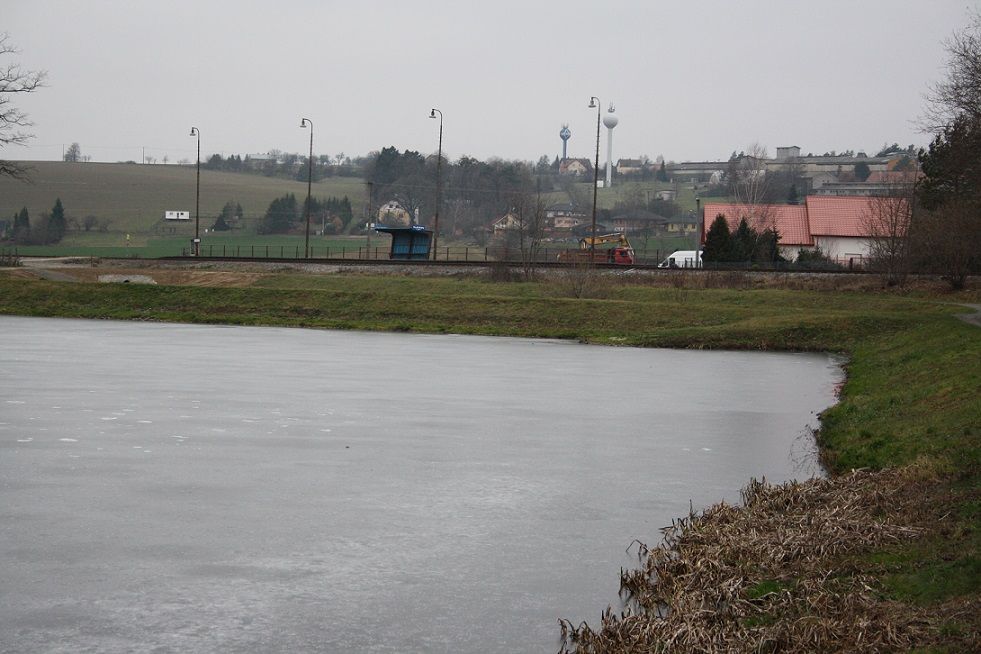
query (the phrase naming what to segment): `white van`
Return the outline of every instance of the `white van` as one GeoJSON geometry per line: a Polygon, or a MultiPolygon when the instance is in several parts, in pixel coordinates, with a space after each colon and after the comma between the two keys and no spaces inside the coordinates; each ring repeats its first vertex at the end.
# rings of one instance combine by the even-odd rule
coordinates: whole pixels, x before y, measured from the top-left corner
{"type": "Polygon", "coordinates": [[[674,252],[658,265],[658,268],[692,268],[701,266],[701,251],[685,250],[680,250],[674,252]]]}

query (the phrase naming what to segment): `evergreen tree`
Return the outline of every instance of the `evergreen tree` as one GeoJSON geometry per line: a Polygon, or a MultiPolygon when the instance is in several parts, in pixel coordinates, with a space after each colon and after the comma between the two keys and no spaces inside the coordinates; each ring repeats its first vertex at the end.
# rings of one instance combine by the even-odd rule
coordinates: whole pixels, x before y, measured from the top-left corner
{"type": "Polygon", "coordinates": [[[756,234],[749,226],[745,218],[741,218],[736,230],[732,235],[729,261],[738,262],[747,262],[751,260],[756,244],[756,234]]]}
{"type": "Polygon", "coordinates": [[[30,219],[27,207],[23,207],[19,213],[15,214],[13,226],[13,237],[16,243],[24,243],[30,238],[30,219]]]}
{"type": "Polygon", "coordinates": [[[662,161],[656,177],[657,181],[667,182],[668,178],[666,170],[666,165],[664,161],[662,161]]]}
{"type": "Polygon", "coordinates": [[[64,209],[60,198],[57,198],[47,224],[47,243],[57,243],[62,239],[66,231],[67,224],[64,209]]]}
{"type": "Polygon", "coordinates": [[[778,246],[779,234],[776,230],[767,228],[755,238],[756,243],[752,258],[754,261],[762,263],[772,263],[785,260],[780,254],[778,246]]]}
{"type": "Polygon", "coordinates": [[[792,183],[790,187],[787,200],[788,204],[793,205],[800,205],[800,200],[796,185],[792,183]]]}
{"type": "Polygon", "coordinates": [[[724,215],[719,214],[712,223],[706,235],[705,243],[701,258],[705,262],[720,262],[727,261],[731,251],[731,236],[727,221],[724,215]]]}
{"type": "Polygon", "coordinates": [[[258,234],[277,234],[288,233],[291,228],[299,219],[298,205],[294,194],[288,194],[272,201],[257,229],[258,234]]]}

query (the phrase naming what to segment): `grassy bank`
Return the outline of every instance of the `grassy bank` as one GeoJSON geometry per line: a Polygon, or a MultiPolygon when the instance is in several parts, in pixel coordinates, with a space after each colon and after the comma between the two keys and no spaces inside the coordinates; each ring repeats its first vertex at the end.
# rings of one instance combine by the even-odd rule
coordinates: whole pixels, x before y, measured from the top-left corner
{"type": "MultiPolygon", "coordinates": [[[[745,604],[728,618],[736,629],[775,628],[801,618],[813,598],[847,597],[860,591],[864,608],[887,622],[870,624],[866,629],[891,628],[889,620],[921,620],[902,633],[909,640],[867,641],[885,648],[923,644],[941,651],[955,651],[979,632],[977,613],[964,609],[978,606],[981,562],[978,556],[979,472],[981,418],[981,329],[953,317],[964,310],[951,302],[978,301],[977,291],[951,296],[928,290],[910,293],[777,288],[693,288],[688,285],[619,278],[592,282],[584,300],[573,297],[583,284],[572,275],[536,283],[495,283],[472,277],[423,278],[345,274],[316,276],[290,273],[256,275],[243,287],[216,288],[49,282],[16,275],[0,273],[0,313],[22,315],[518,336],[575,339],[583,342],[650,347],[720,348],[843,352],[849,356],[848,377],[838,405],[825,413],[819,438],[828,467],[846,480],[852,468],[884,469],[908,465],[904,473],[861,482],[852,493],[792,490],[764,502],[763,522],[747,528],[747,535],[774,529],[796,498],[815,511],[827,511],[830,525],[843,507],[861,507],[845,535],[813,532],[800,542],[823,551],[809,569],[778,568],[739,553],[738,545],[712,550],[717,560],[736,561],[737,585],[725,591],[745,604]],[[825,547],[821,539],[849,538],[865,528],[875,532],[848,548],[825,547]],[[784,605],[768,600],[776,595],[791,598],[784,605]]],[[[801,631],[807,638],[820,632],[824,649],[849,649],[843,632],[861,639],[863,614],[858,614],[855,630],[801,631]]],[[[603,651],[602,641],[583,639],[579,644],[585,651],[603,651]]],[[[813,525],[810,509],[801,513],[801,525],[813,525]]],[[[653,624],[657,603],[642,618],[653,624]]],[[[611,631],[623,625],[610,618],[611,631]]],[[[771,496],[757,488],[754,497],[771,496]]]]}

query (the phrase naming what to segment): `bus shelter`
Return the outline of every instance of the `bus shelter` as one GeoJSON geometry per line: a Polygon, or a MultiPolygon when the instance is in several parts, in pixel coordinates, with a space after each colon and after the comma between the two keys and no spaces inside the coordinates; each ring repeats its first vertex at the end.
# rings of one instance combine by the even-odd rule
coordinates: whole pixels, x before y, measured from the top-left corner
{"type": "Polygon", "coordinates": [[[430,255],[433,232],[420,225],[415,225],[408,227],[392,227],[381,225],[373,225],[373,229],[378,232],[387,233],[392,236],[392,240],[389,258],[399,260],[428,260],[430,255]]]}

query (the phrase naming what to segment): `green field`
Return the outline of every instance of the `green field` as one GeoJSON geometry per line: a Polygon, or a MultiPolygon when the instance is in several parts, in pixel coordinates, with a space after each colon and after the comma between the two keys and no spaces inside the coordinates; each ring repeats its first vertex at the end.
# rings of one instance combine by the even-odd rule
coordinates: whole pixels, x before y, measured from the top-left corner
{"type": "MultiPolygon", "coordinates": [[[[58,197],[62,200],[67,216],[81,219],[90,215],[109,220],[109,230],[117,234],[120,246],[126,234],[166,234],[161,230],[172,229],[187,231],[188,226],[162,222],[166,210],[185,210],[190,212],[193,224],[196,198],[196,166],[92,163],[32,162],[31,184],[0,176],[0,217],[9,218],[23,207],[27,207],[32,219],[51,209],[58,197]]],[[[307,183],[249,174],[201,170],[200,220],[202,230],[211,226],[226,202],[233,201],[242,204],[247,224],[252,225],[263,216],[272,199],[293,192],[301,202],[306,195],[307,183]]],[[[365,184],[358,178],[332,177],[313,184],[312,194],[317,197],[350,197],[356,216],[363,210],[366,194],[365,184]]]]}
{"type": "MultiPolygon", "coordinates": [[[[139,233],[125,234],[116,232],[100,233],[69,233],[59,244],[40,246],[16,246],[17,253],[26,256],[73,256],[119,258],[151,258],[181,256],[188,252],[194,228],[183,226],[180,236],[157,237],[139,233]]],[[[300,258],[304,253],[305,241],[304,235],[280,235],[258,236],[235,232],[202,232],[202,256],[212,256],[272,257],[300,258]]],[[[320,236],[311,233],[310,245],[314,257],[337,256],[345,250],[352,253],[367,244],[366,237],[320,236]]],[[[371,248],[387,248],[391,242],[388,236],[373,238],[371,248]]]]}

